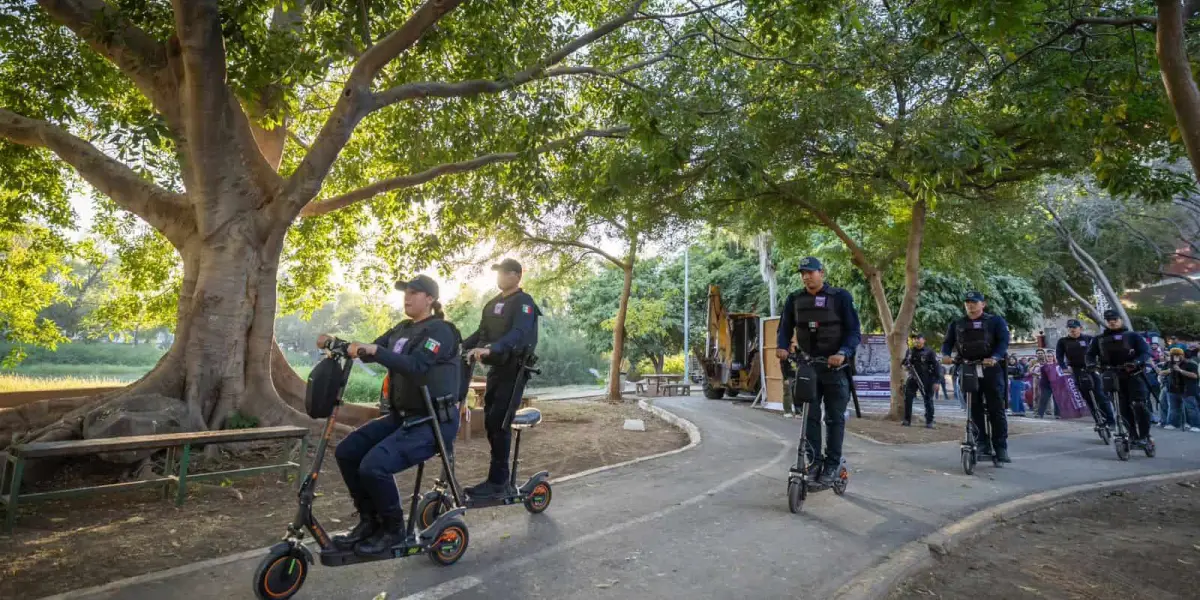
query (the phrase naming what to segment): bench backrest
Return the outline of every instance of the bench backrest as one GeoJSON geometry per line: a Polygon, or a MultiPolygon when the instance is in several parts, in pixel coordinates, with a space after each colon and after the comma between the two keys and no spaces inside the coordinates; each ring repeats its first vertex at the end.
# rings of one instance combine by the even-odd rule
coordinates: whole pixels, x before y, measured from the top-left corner
{"type": "Polygon", "coordinates": [[[15,456],[30,458],[82,455],[105,452],[166,448],[186,444],[194,445],[302,438],[308,434],[308,428],[290,426],[193,432],[50,442],[39,442],[14,445],[7,450],[15,456]]]}

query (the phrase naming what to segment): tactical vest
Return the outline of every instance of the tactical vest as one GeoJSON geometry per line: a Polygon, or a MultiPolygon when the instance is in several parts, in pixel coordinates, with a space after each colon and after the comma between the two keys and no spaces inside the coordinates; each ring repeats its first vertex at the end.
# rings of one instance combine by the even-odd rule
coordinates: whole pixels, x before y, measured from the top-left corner
{"type": "MultiPolygon", "coordinates": [[[[537,315],[542,314],[528,295],[520,290],[509,296],[497,295],[485,305],[482,317],[480,346],[492,343],[500,339],[512,329],[514,320],[518,311],[531,310],[537,315]]],[[[494,353],[481,361],[485,364],[494,366],[508,364],[512,359],[534,353],[537,342],[536,328],[530,335],[532,339],[524,340],[525,344],[514,347],[512,352],[494,353]]]]}
{"type": "Polygon", "coordinates": [[[797,343],[800,349],[811,356],[818,357],[828,357],[840,351],[843,334],[842,322],[839,316],[836,297],[828,293],[836,288],[827,288],[813,295],[806,292],[797,293],[793,298],[793,306],[797,343]]]}
{"type": "MultiPolygon", "coordinates": [[[[399,354],[410,355],[430,343],[429,332],[434,324],[446,323],[453,332],[451,343],[456,345],[456,352],[449,358],[438,358],[423,376],[412,376],[390,369],[385,381],[385,393],[388,407],[394,412],[402,412],[408,414],[425,414],[426,408],[420,387],[427,386],[432,400],[448,396],[460,398],[462,381],[461,374],[462,364],[457,349],[461,344],[461,336],[453,325],[437,317],[432,317],[416,324],[406,320],[386,335],[386,348],[399,354]]],[[[432,344],[439,345],[445,343],[433,339],[432,344]]],[[[436,350],[432,350],[435,355],[440,353],[436,350]]]]}
{"type": "Polygon", "coordinates": [[[965,317],[956,322],[956,341],[959,358],[972,361],[982,360],[992,356],[995,345],[994,337],[989,326],[991,315],[985,314],[978,320],[972,320],[965,317]]]}
{"type": "Polygon", "coordinates": [[[1086,365],[1086,355],[1091,337],[1082,335],[1078,338],[1064,338],[1064,352],[1067,363],[1073,367],[1082,367],[1086,365]]]}
{"type": "Polygon", "coordinates": [[[911,348],[910,357],[910,363],[919,376],[923,378],[935,377],[937,371],[936,362],[936,356],[928,347],[920,349],[911,348]]]}
{"type": "Polygon", "coordinates": [[[1099,351],[1100,359],[1105,365],[1118,366],[1129,362],[1134,355],[1133,336],[1138,334],[1126,330],[1119,332],[1112,332],[1099,338],[1099,351]]]}

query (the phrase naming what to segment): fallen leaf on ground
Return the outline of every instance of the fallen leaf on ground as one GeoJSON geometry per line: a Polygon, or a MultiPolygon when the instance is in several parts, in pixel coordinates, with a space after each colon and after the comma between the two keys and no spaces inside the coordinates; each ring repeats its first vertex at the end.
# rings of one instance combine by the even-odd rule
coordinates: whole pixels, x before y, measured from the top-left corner
{"type": "Polygon", "coordinates": [[[596,584],[595,587],[604,589],[611,587],[619,581],[614,579],[607,581],[609,582],[596,584]]]}

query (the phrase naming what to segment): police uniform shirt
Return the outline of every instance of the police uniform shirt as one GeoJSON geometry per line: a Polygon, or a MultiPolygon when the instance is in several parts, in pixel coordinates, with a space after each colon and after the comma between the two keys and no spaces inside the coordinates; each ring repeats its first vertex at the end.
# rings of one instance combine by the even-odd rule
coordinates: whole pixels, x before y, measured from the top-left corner
{"type": "Polygon", "coordinates": [[[1067,365],[1073,368],[1082,368],[1086,366],[1086,354],[1093,338],[1090,335],[1082,334],[1077,338],[1072,338],[1068,336],[1060,338],[1057,343],[1055,352],[1057,363],[1061,365],[1067,365]]]}
{"type": "Polygon", "coordinates": [[[520,351],[535,349],[538,341],[537,319],[542,313],[530,295],[519,289],[508,297],[501,293],[489,300],[484,307],[479,329],[464,341],[464,349],[470,349],[489,346],[492,353],[499,355],[515,350],[520,351]]]}
{"type": "Polygon", "coordinates": [[[1110,366],[1119,366],[1125,363],[1132,362],[1148,363],[1151,361],[1150,348],[1142,336],[1126,328],[1115,330],[1107,328],[1101,335],[1093,339],[1088,349],[1087,357],[1088,361],[1110,366]],[[1118,338],[1125,343],[1128,356],[1120,361],[1112,361],[1110,357],[1105,357],[1102,347],[1113,338],[1118,338]]]}
{"type": "Polygon", "coordinates": [[[444,365],[454,365],[459,351],[458,333],[451,324],[435,315],[419,322],[405,320],[375,340],[377,348],[374,357],[365,357],[363,362],[375,362],[389,369],[390,398],[394,402],[400,400],[414,407],[423,407],[423,400],[420,396],[419,387],[422,382],[428,385],[431,393],[435,398],[459,387],[456,369],[447,369],[444,365]],[[425,379],[436,366],[439,371],[439,381],[425,379]],[[396,389],[397,384],[405,386],[396,389]]]}
{"type": "MultiPolygon", "coordinates": [[[[823,295],[833,300],[834,308],[838,317],[842,331],[839,352],[847,358],[851,357],[861,342],[861,327],[858,315],[854,307],[853,298],[847,290],[830,286],[826,283],[816,296],[823,295]]],[[[781,315],[777,338],[777,348],[789,350],[792,346],[792,340],[796,328],[806,324],[796,322],[795,313],[796,299],[801,296],[815,296],[804,287],[787,296],[781,315]]]]}
{"type": "Polygon", "coordinates": [[[984,313],[977,319],[971,319],[965,316],[951,323],[948,329],[942,348],[942,354],[949,357],[957,348],[959,323],[965,321],[967,327],[987,330],[992,340],[992,345],[990,357],[998,362],[1002,362],[1007,354],[1009,343],[1009,330],[1006,322],[1002,317],[988,313],[984,313]]]}
{"type": "Polygon", "coordinates": [[[934,351],[930,347],[926,346],[920,349],[914,347],[908,349],[904,360],[905,364],[911,365],[916,373],[923,379],[933,379],[937,377],[941,374],[941,369],[934,351]]]}

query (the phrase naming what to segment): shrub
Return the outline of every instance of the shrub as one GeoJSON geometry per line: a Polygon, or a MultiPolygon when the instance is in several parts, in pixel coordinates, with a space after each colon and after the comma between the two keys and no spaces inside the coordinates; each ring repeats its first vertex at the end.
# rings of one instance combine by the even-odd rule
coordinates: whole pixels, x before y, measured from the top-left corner
{"type": "Polygon", "coordinates": [[[1179,306],[1165,306],[1153,305],[1141,306],[1129,311],[1133,327],[1139,331],[1156,330],[1164,336],[1171,336],[1191,340],[1200,339],[1200,307],[1192,303],[1179,306]]]}

